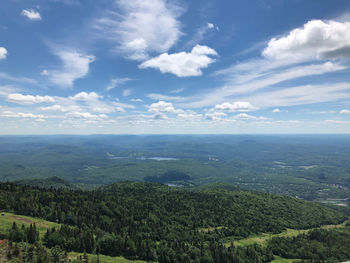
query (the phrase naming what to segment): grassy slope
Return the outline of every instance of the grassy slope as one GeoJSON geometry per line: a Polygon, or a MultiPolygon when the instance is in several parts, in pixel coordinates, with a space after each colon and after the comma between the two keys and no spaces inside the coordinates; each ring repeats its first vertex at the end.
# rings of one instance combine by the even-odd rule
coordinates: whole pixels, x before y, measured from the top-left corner
{"type": "MultiPolygon", "coordinates": [[[[59,224],[48,221],[42,219],[26,216],[18,215],[11,213],[5,212],[5,216],[0,216],[0,233],[7,234],[14,221],[19,227],[23,224],[26,226],[35,223],[39,231],[40,237],[44,237],[43,236],[48,228],[57,227],[61,226],[59,224]]],[[[145,261],[139,260],[128,260],[122,257],[112,257],[100,255],[100,263],[110,263],[114,262],[127,263],[145,263],[145,261]]],[[[73,259],[80,255],[83,255],[83,253],[71,252],[70,251],[69,256],[73,259]]],[[[97,259],[97,255],[87,254],[90,261],[92,259],[97,259]]]]}
{"type": "Polygon", "coordinates": [[[6,233],[7,235],[8,230],[12,225],[14,221],[19,227],[23,224],[28,227],[31,224],[35,223],[38,230],[39,230],[40,236],[42,238],[48,228],[57,227],[59,227],[59,224],[47,221],[42,219],[25,216],[20,215],[16,215],[12,213],[5,212],[5,216],[0,216],[0,233],[6,233]]]}
{"type": "MultiPolygon", "coordinates": [[[[245,246],[250,245],[256,243],[260,244],[264,244],[270,239],[274,237],[292,237],[296,236],[300,234],[306,233],[317,228],[312,228],[310,229],[302,230],[288,229],[278,234],[264,233],[257,235],[252,236],[244,239],[238,240],[233,242],[235,246],[245,246]]],[[[347,221],[337,225],[325,225],[319,228],[326,229],[344,227],[347,221]]],[[[225,245],[230,246],[231,242],[232,241],[225,243],[225,245]]]]}
{"type": "MultiPolygon", "coordinates": [[[[147,261],[139,260],[129,260],[122,257],[113,257],[102,255],[99,256],[101,263],[116,263],[114,262],[123,263],[144,263],[147,261]]],[[[71,259],[75,259],[83,256],[83,253],[71,252],[67,254],[71,259]]],[[[96,262],[96,261],[98,257],[97,255],[89,254],[87,254],[89,261],[92,260],[94,260],[91,262],[96,262]]]]}
{"type": "Polygon", "coordinates": [[[271,263],[291,263],[298,260],[299,259],[287,259],[275,256],[275,260],[271,261],[271,263]]]}

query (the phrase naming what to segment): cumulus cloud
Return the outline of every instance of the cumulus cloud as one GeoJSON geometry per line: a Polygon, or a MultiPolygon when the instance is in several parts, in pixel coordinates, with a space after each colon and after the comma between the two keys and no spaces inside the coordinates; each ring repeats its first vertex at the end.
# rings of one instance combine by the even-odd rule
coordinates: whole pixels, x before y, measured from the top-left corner
{"type": "Polygon", "coordinates": [[[98,98],[102,98],[102,96],[100,96],[95,92],[89,92],[91,93],[84,92],[80,92],[73,96],[70,96],[69,99],[76,101],[94,101],[100,99],[98,98]]]}
{"type": "Polygon", "coordinates": [[[271,111],[274,113],[280,113],[282,111],[278,108],[276,108],[271,111]]]}
{"type": "MultiPolygon", "coordinates": [[[[350,49],[350,22],[339,22],[331,20],[327,21],[317,20],[313,20],[300,27],[292,30],[284,36],[271,39],[262,51],[261,56],[256,58],[237,63],[216,73],[220,78],[224,80],[224,85],[208,92],[203,96],[192,97],[193,102],[187,102],[187,107],[203,107],[224,102],[234,96],[238,96],[242,99],[253,97],[259,97],[260,100],[258,104],[254,103],[258,108],[269,103],[261,100],[260,92],[271,95],[275,92],[279,95],[285,94],[289,92],[287,81],[292,81],[298,79],[302,81],[307,78],[307,84],[311,84],[315,80],[309,77],[314,76],[328,74],[345,70],[349,68],[347,61],[350,59],[349,53],[350,49]],[[281,91],[285,88],[285,92],[281,91]],[[271,90],[270,94],[267,90],[271,90]]],[[[269,107],[280,107],[292,104],[297,100],[301,102],[302,98],[291,96],[278,101],[287,104],[274,104],[269,107]]],[[[306,96],[309,100],[303,100],[305,104],[314,103],[320,100],[324,100],[327,98],[320,98],[316,92],[311,96],[306,96]]],[[[327,101],[329,101],[339,98],[340,94],[332,94],[327,101]]],[[[307,87],[307,85],[302,85],[297,88],[299,93],[302,86],[307,87]]]]}
{"type": "Polygon", "coordinates": [[[227,116],[227,114],[223,112],[210,112],[205,114],[205,118],[208,120],[220,120],[223,118],[221,117],[227,116]]]}
{"type": "Polygon", "coordinates": [[[31,20],[40,20],[42,19],[40,13],[32,9],[23,9],[21,13],[21,15],[26,17],[31,20]]]}
{"type": "Polygon", "coordinates": [[[350,22],[325,21],[319,20],[313,20],[306,23],[303,27],[294,29],[286,36],[278,38],[274,38],[269,41],[267,46],[263,51],[262,55],[270,59],[281,60],[296,60],[303,61],[313,59],[327,59],[350,58],[350,22]]]}
{"type": "Polygon", "coordinates": [[[158,112],[169,113],[173,113],[175,110],[174,106],[170,103],[164,101],[160,101],[156,103],[152,103],[149,107],[148,111],[151,112],[158,112]]]}
{"type": "Polygon", "coordinates": [[[154,52],[165,52],[174,45],[182,34],[180,30],[180,23],[177,18],[182,14],[183,9],[179,6],[166,0],[135,0],[131,1],[125,0],[116,0],[117,7],[115,12],[109,11],[104,17],[97,20],[96,27],[102,32],[103,37],[107,37],[117,43],[116,49],[120,52],[124,53],[126,57],[135,60],[143,60],[148,58],[148,54],[154,52]]]}
{"type": "Polygon", "coordinates": [[[55,99],[53,97],[49,96],[42,96],[38,95],[34,96],[30,95],[25,95],[18,93],[12,93],[14,94],[9,94],[7,98],[7,101],[20,104],[27,104],[44,103],[42,102],[50,103],[54,103],[55,101],[55,99]]]}
{"type": "Polygon", "coordinates": [[[187,111],[182,113],[181,113],[177,115],[178,118],[190,121],[199,121],[202,117],[204,115],[191,111],[187,111]]]}
{"type": "Polygon", "coordinates": [[[218,110],[232,112],[238,111],[239,112],[246,112],[253,111],[257,109],[257,107],[253,106],[250,102],[238,101],[237,101],[233,103],[226,102],[221,104],[217,104],[214,108],[214,110],[218,110]]]}
{"type": "Polygon", "coordinates": [[[155,117],[156,119],[164,119],[167,118],[166,113],[175,114],[180,114],[185,112],[181,109],[175,109],[175,108],[172,103],[167,102],[163,101],[159,101],[159,102],[151,104],[148,109],[149,112],[155,113],[155,117]],[[158,116],[157,118],[156,117],[157,116],[158,116]]]}
{"type": "Polygon", "coordinates": [[[58,70],[54,70],[50,71],[49,77],[51,82],[56,85],[63,87],[72,87],[75,80],[85,77],[89,71],[89,67],[90,63],[94,62],[95,58],[93,55],[87,55],[80,53],[76,51],[69,51],[61,50],[56,52],[56,55],[60,58],[62,62],[62,67],[58,70]]]}
{"type": "Polygon", "coordinates": [[[0,60],[6,59],[7,55],[7,53],[8,53],[6,48],[2,47],[0,47],[0,60]]]}
{"type": "Polygon", "coordinates": [[[350,110],[346,109],[342,110],[341,109],[340,114],[350,114],[350,110]]]}
{"type": "Polygon", "coordinates": [[[207,68],[209,64],[210,64],[216,61],[209,56],[217,56],[217,52],[213,49],[206,46],[196,45],[191,52],[184,52],[176,53],[172,54],[164,53],[157,57],[148,60],[139,65],[139,68],[145,69],[146,68],[152,68],[159,69],[163,73],[170,73],[174,74],[179,77],[199,76],[202,75],[201,68],[207,68]]]}
{"type": "Polygon", "coordinates": [[[107,87],[106,89],[107,91],[111,90],[132,80],[133,79],[127,78],[113,78],[110,83],[107,87]]]}

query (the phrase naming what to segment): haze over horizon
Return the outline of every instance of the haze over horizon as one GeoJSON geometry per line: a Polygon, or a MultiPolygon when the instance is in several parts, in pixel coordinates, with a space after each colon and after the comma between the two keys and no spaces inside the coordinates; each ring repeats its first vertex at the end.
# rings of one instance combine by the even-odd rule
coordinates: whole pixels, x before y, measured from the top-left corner
{"type": "Polygon", "coordinates": [[[133,1],[121,0],[94,1],[90,0],[37,0],[17,1],[5,0],[0,5],[0,134],[255,134],[331,134],[350,133],[350,2],[345,0],[305,1],[267,0],[241,1],[229,1],[137,0],[133,1]]]}

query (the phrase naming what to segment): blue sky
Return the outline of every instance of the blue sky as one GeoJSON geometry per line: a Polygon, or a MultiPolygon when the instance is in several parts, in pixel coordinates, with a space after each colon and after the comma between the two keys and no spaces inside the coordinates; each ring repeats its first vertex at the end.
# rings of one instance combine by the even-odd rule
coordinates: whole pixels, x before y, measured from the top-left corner
{"type": "Polygon", "coordinates": [[[0,9],[0,134],[165,134],[309,133],[350,133],[350,2],[346,0],[264,0],[238,1],[124,0],[3,0],[0,9]]]}

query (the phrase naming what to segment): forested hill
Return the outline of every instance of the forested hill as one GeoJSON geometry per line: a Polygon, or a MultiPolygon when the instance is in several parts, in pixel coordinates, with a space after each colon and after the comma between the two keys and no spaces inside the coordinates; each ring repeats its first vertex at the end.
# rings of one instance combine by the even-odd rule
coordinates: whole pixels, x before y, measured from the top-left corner
{"type": "MultiPolygon", "coordinates": [[[[239,190],[227,190],[221,186],[205,188],[199,191],[192,191],[184,189],[174,188],[158,184],[148,183],[135,183],[127,182],[113,184],[94,191],[77,191],[61,189],[43,189],[6,183],[0,183],[0,208],[13,211],[22,214],[45,218],[54,221],[75,224],[91,224],[106,231],[116,230],[120,231],[124,226],[135,232],[140,226],[140,222],[150,226],[160,224],[172,228],[184,229],[184,227],[191,229],[222,226],[234,228],[234,235],[245,236],[252,233],[265,232],[278,232],[286,228],[308,228],[333,223],[337,223],[345,219],[343,214],[322,205],[284,196],[239,190]]],[[[167,235],[167,230],[158,237],[162,238],[167,235]]]]}
{"type": "MultiPolygon", "coordinates": [[[[80,229],[75,232],[64,230],[59,241],[48,242],[49,246],[58,245],[64,246],[68,250],[76,249],[89,252],[99,252],[109,255],[122,255],[127,257],[151,260],[156,259],[161,262],[167,262],[161,259],[163,251],[178,253],[187,253],[189,249],[210,249],[207,242],[218,245],[223,238],[228,237],[235,239],[246,237],[251,234],[263,232],[279,232],[287,228],[309,228],[327,224],[336,224],[345,220],[346,216],[342,213],[328,207],[284,196],[245,191],[234,188],[213,187],[201,190],[193,191],[187,189],[173,188],[163,185],[151,183],[127,183],[114,184],[91,191],[60,189],[47,189],[7,183],[0,183],[0,209],[26,215],[44,218],[48,220],[71,225],[80,229]],[[89,233],[89,237],[94,240],[86,243],[90,247],[72,247],[72,241],[67,241],[78,237],[78,231],[89,233]],[[125,243],[130,245],[125,249],[125,243]],[[120,249],[114,249],[120,245],[120,249]],[[109,242],[114,243],[112,247],[109,242]]],[[[178,262],[171,259],[169,262],[178,262]]]]}

